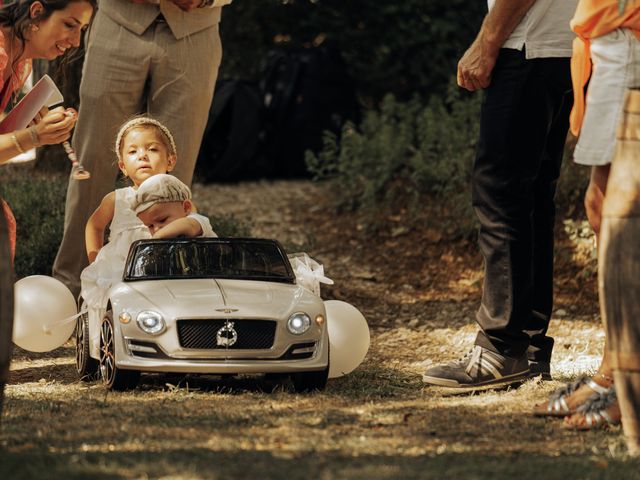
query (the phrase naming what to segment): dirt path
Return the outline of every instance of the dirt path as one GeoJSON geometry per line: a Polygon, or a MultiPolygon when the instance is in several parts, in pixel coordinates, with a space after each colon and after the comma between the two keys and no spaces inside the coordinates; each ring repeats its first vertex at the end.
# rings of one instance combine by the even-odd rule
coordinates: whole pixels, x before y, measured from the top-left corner
{"type": "Polygon", "coordinates": [[[276,238],[290,251],[304,250],[321,262],[336,285],[323,290],[323,297],[347,300],[364,312],[371,329],[371,349],[364,363],[353,374],[331,381],[325,393],[298,396],[284,387],[265,393],[263,384],[252,379],[222,381],[207,377],[188,377],[177,387],[173,378],[150,374],[135,392],[106,394],[100,385],[77,382],[73,371],[73,344],[43,355],[16,350],[0,439],[0,477],[9,478],[77,478],[492,478],[640,478],[640,464],[626,460],[619,429],[581,434],[562,430],[558,421],[532,418],[529,413],[534,403],[542,400],[563,381],[594,370],[601,354],[603,338],[596,312],[593,279],[582,281],[571,268],[560,265],[558,305],[551,329],[556,342],[552,382],[529,381],[519,388],[460,395],[421,385],[420,374],[426,365],[459,356],[472,344],[476,329],[473,320],[480,294],[481,262],[474,244],[446,241],[435,231],[394,228],[372,235],[351,215],[334,215],[324,189],[307,181],[194,186],[194,196],[201,211],[213,216],[232,214],[251,223],[253,235],[276,238]]]}

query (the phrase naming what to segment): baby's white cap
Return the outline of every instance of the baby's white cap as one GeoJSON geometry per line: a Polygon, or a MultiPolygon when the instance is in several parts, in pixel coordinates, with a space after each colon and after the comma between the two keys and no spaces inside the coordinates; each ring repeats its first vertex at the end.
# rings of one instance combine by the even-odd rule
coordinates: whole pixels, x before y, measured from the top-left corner
{"type": "Polygon", "coordinates": [[[177,202],[191,199],[191,192],[189,188],[176,177],[168,174],[158,174],[150,177],[143,181],[138,188],[131,207],[134,212],[138,214],[157,203],[177,202]]]}

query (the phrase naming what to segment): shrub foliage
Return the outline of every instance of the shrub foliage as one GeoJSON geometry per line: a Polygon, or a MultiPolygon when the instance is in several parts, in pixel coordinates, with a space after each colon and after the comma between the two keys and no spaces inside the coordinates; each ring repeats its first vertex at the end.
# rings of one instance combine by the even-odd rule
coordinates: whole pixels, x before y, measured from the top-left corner
{"type": "MultiPolygon", "coordinates": [[[[468,211],[468,181],[478,135],[480,95],[467,95],[452,86],[444,100],[433,97],[425,107],[418,99],[407,102],[400,102],[390,95],[385,97],[379,110],[368,110],[360,126],[346,125],[340,139],[329,133],[325,134],[323,150],[317,155],[307,152],[307,166],[316,179],[328,180],[329,187],[334,189],[337,207],[375,212],[382,206],[388,207],[395,202],[407,204],[414,213],[425,196],[438,197],[451,211],[463,209],[463,220],[472,218],[468,211]]],[[[469,229],[468,222],[461,222],[458,228],[469,229]]]]}

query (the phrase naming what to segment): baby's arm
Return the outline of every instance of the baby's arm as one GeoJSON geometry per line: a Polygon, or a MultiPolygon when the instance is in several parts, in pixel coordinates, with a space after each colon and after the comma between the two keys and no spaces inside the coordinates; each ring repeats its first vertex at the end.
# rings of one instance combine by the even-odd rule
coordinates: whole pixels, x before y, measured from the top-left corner
{"type": "Polygon", "coordinates": [[[113,218],[115,209],[115,192],[111,192],[103,198],[101,203],[88,220],[85,231],[85,238],[87,255],[90,263],[94,261],[99,251],[102,247],[104,243],[104,233],[107,226],[113,218]]]}
{"type": "Polygon", "coordinates": [[[152,238],[169,238],[184,237],[193,238],[202,235],[202,227],[198,221],[190,217],[183,217],[185,218],[180,218],[164,226],[155,232],[152,238]]]}

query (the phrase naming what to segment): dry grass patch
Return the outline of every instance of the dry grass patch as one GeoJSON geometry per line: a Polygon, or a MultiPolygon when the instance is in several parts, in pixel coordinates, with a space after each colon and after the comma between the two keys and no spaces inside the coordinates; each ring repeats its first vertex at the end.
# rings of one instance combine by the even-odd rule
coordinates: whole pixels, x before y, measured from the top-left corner
{"type": "MultiPolygon", "coordinates": [[[[472,345],[476,327],[472,324],[479,297],[480,264],[475,246],[442,242],[424,243],[421,231],[394,239],[394,250],[385,249],[389,239],[361,236],[352,217],[335,217],[317,197],[321,191],[305,182],[263,183],[194,189],[199,207],[212,215],[231,212],[241,219],[244,211],[256,234],[280,239],[284,244],[307,245],[309,253],[322,261],[337,285],[325,290],[325,297],[350,301],[365,313],[372,331],[370,351],[364,363],[350,375],[330,381],[326,392],[296,395],[287,383],[277,384],[250,377],[222,380],[216,377],[144,375],[140,388],[127,393],[106,393],[100,384],[87,384],[75,380],[72,343],[47,355],[15,351],[0,437],[0,478],[123,479],[313,478],[438,479],[640,479],[640,463],[627,458],[619,429],[582,433],[563,431],[558,420],[533,418],[531,409],[565,381],[595,371],[604,345],[591,283],[577,286],[577,290],[559,291],[559,308],[566,311],[552,322],[550,332],[556,339],[551,382],[528,381],[518,388],[460,393],[423,386],[420,376],[426,365],[459,357],[472,345]]],[[[577,277],[563,267],[558,279],[577,277]]]]}

